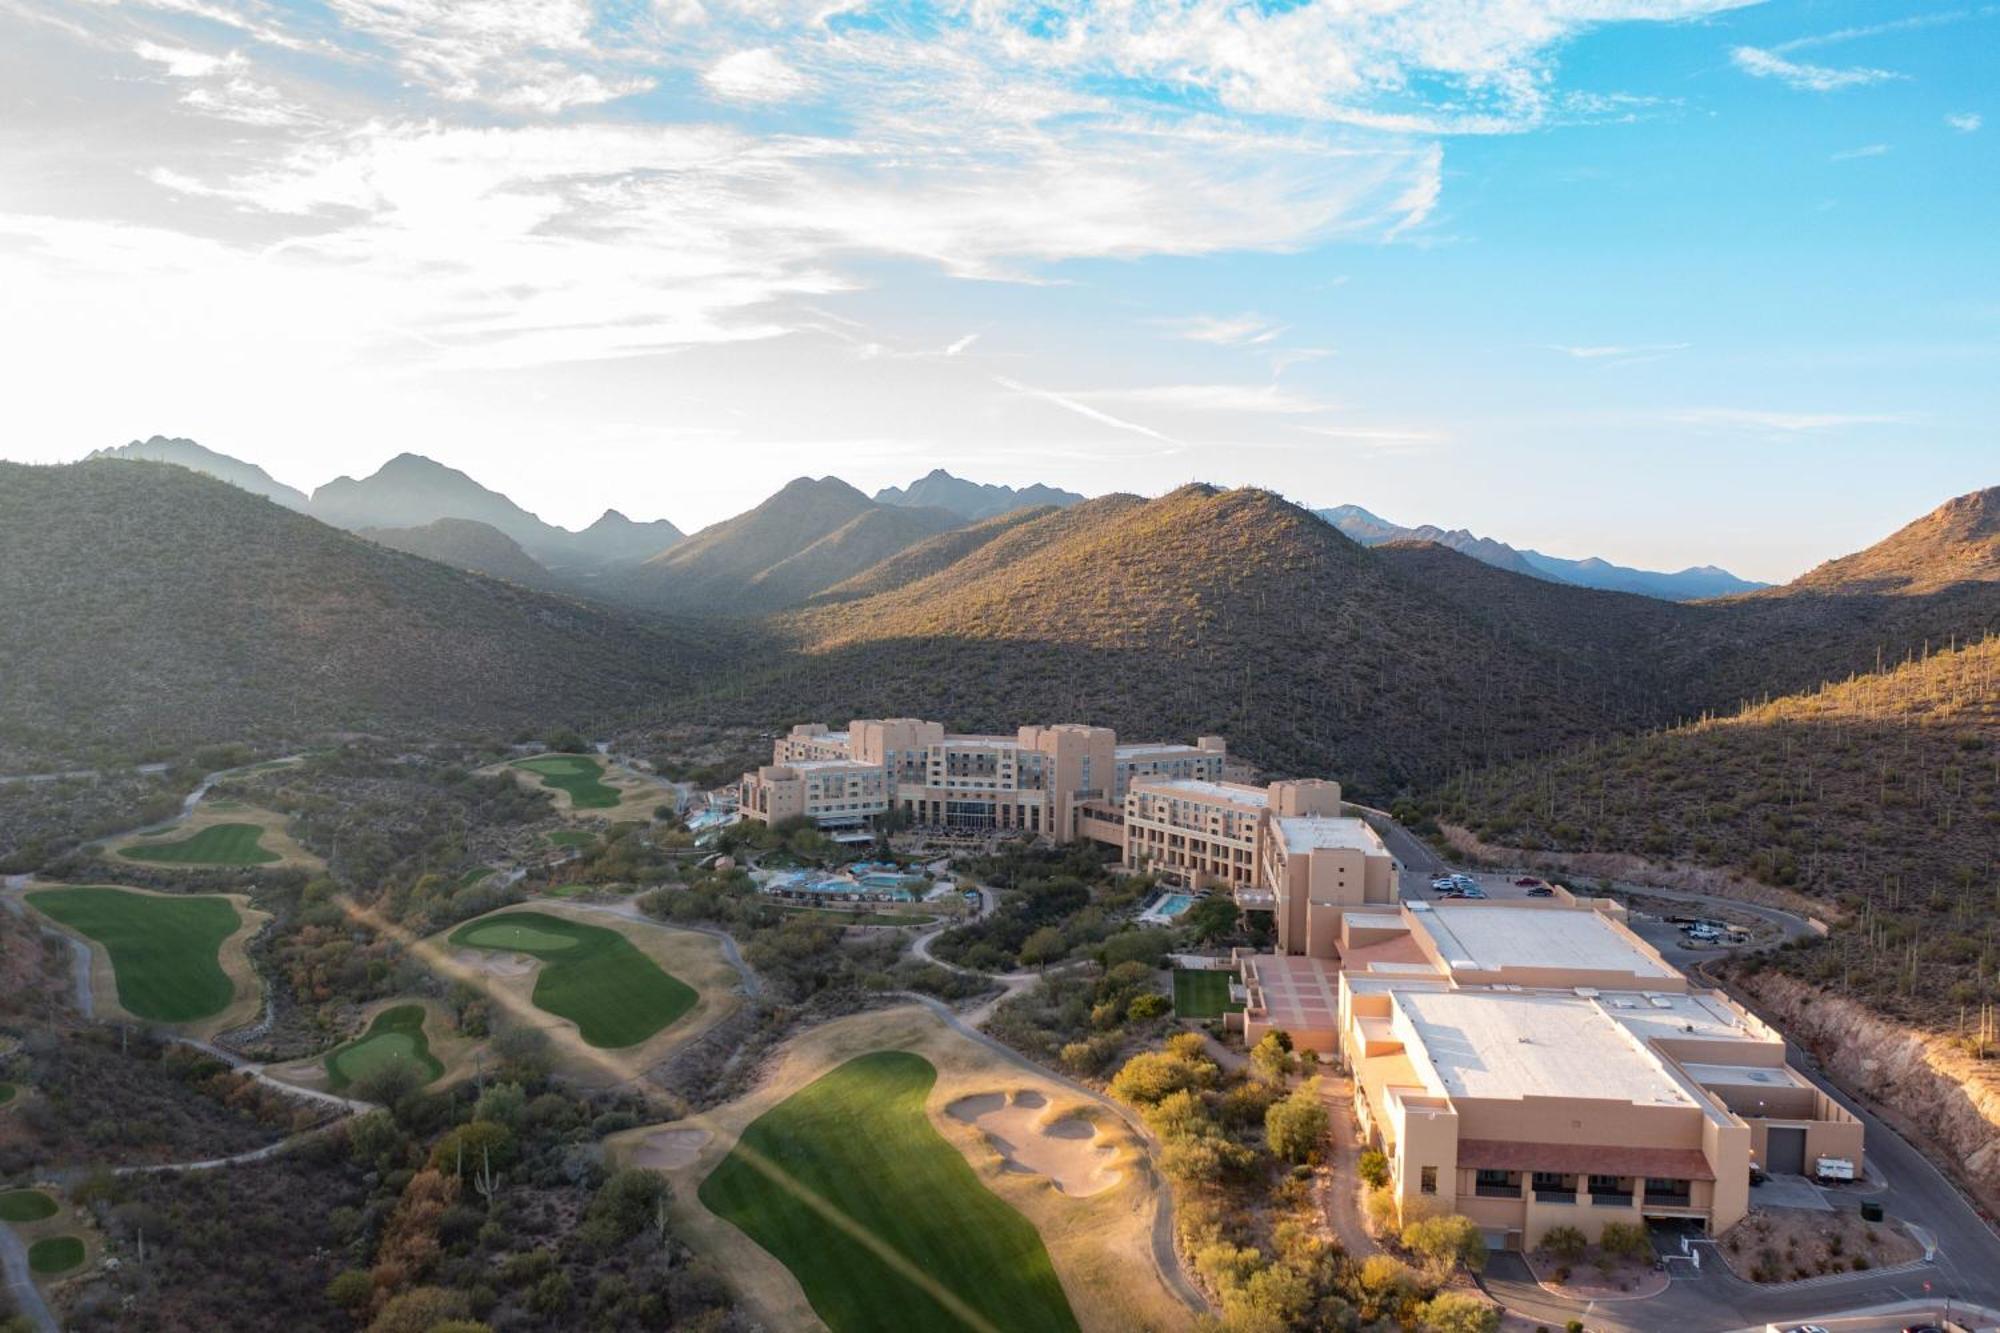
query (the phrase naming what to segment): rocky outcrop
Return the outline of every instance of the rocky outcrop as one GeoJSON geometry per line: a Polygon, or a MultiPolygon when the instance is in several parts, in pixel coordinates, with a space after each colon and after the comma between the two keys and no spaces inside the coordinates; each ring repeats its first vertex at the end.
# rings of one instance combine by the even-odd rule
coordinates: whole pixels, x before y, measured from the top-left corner
{"type": "Polygon", "coordinates": [[[2000,1074],[1993,1061],[1974,1061],[1952,1037],[1916,1030],[1873,1013],[1858,1003],[1828,994],[1794,978],[1767,969],[1735,972],[1731,981],[1770,1020],[1817,1057],[1830,1076],[1879,1105],[1911,1137],[1930,1144],[1929,1156],[1961,1178],[1990,1210],[2000,1211],[2000,1074]]]}

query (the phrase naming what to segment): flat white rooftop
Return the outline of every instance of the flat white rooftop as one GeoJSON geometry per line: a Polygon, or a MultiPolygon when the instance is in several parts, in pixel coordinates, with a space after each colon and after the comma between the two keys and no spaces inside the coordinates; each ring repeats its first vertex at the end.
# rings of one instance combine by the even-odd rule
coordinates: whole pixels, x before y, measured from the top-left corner
{"type": "Polygon", "coordinates": [[[1411,913],[1419,928],[1429,934],[1449,967],[1483,972],[1509,968],[1547,967],[1670,978],[1678,974],[1638,946],[1609,919],[1596,911],[1555,908],[1528,908],[1510,904],[1486,906],[1427,904],[1428,910],[1411,913]]]}
{"type": "Polygon", "coordinates": [[[1133,789],[1204,801],[1224,801],[1243,806],[1258,808],[1268,808],[1269,798],[1266,789],[1241,784],[1216,782],[1200,779],[1153,779],[1136,782],[1133,789]]]}
{"type": "Polygon", "coordinates": [[[828,772],[883,773],[883,766],[849,759],[793,760],[783,766],[804,774],[815,774],[828,772]]]}
{"type": "Polygon", "coordinates": [[[1561,993],[1398,989],[1393,997],[1419,1048],[1408,1052],[1414,1068],[1433,1075],[1436,1091],[1462,1098],[1517,1099],[1532,1096],[1601,1099],[1656,1106],[1696,1106],[1695,1100],[1650,1051],[1587,998],[1561,993]]]}
{"type": "Polygon", "coordinates": [[[1804,1079],[1788,1067],[1776,1067],[1686,1063],[1681,1068],[1697,1082],[1705,1086],[1792,1088],[1809,1086],[1804,1079]]]}
{"type": "Polygon", "coordinates": [[[1361,819],[1343,816],[1281,816],[1276,822],[1287,851],[1293,853],[1306,853],[1316,849],[1345,849],[1386,854],[1386,849],[1378,834],[1361,819]]]}
{"type": "Polygon", "coordinates": [[[1711,1040],[1748,1040],[1767,1041],[1776,1039],[1731,1005],[1709,991],[1682,993],[1607,993],[1599,999],[1608,1014],[1646,1040],[1696,1037],[1711,1040]]]}
{"type": "Polygon", "coordinates": [[[1160,756],[1194,756],[1209,753],[1196,746],[1180,743],[1131,743],[1114,746],[1115,757],[1122,759],[1126,758],[1160,756]]]}

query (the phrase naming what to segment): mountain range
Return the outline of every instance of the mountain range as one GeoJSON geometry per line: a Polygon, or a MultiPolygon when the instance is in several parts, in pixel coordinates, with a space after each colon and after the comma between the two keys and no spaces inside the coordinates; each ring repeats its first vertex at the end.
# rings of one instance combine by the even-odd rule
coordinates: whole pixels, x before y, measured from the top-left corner
{"type": "Polygon", "coordinates": [[[1616,565],[1596,557],[1569,559],[1523,549],[1461,529],[1446,530],[1432,525],[1406,527],[1390,522],[1355,504],[1313,511],[1354,540],[1371,546],[1400,541],[1434,542],[1492,566],[1515,573],[1580,587],[1632,593],[1672,601],[1692,601],[1758,590],[1768,585],[1742,579],[1713,565],[1694,566],[1675,572],[1652,571],[1616,565]]]}
{"type": "MultiPolygon", "coordinates": [[[[1010,511],[970,523],[943,508],[881,504],[835,478],[797,479],[759,506],[641,561],[601,565],[590,578],[535,587],[530,548],[485,519],[429,519],[405,503],[392,530],[349,533],[188,470],[102,458],[77,465],[0,471],[0,769],[120,748],[160,749],[214,740],[526,725],[532,720],[763,726],[804,717],[925,714],[965,728],[1011,727],[1024,718],[1091,718],[1138,736],[1224,732],[1245,758],[1278,770],[1339,773],[1361,794],[1421,790],[1459,771],[1734,708],[1743,700],[1804,690],[2000,629],[2000,489],[1961,496],[1881,543],[1782,587],[1693,604],[1577,587],[1483,563],[1438,543],[1399,539],[1367,547],[1269,491],[1190,486],[1154,500],[1124,495],[1010,511]]],[[[453,483],[451,470],[406,464],[383,470],[453,483]]],[[[521,527],[521,518],[489,502],[488,515],[521,527]]],[[[348,503],[347,521],[383,511],[348,503]]]]}
{"type": "MultiPolygon", "coordinates": [[[[366,478],[339,477],[309,495],[274,480],[263,469],[185,440],[154,436],[91,457],[171,462],[200,471],[390,546],[539,588],[557,588],[643,609],[739,615],[765,613],[817,599],[886,558],[950,527],[967,526],[974,542],[981,522],[1025,509],[1073,507],[1086,497],[1039,483],[1021,487],[973,482],[938,468],[904,487],[884,487],[871,498],[836,478],[799,478],[756,508],[703,530],[693,548],[671,558],[685,534],[665,519],[640,524],[613,509],[576,533],[550,524],[462,472],[415,454],[398,455],[366,478]],[[510,555],[501,542],[458,526],[479,523],[517,546],[533,567],[510,555]],[[455,520],[447,530],[431,530],[441,520],[455,520]]],[[[1439,543],[1499,569],[1563,584],[1687,602],[1764,588],[1708,564],[1671,573],[1622,567],[1597,558],[1565,559],[1458,530],[1396,525],[1357,505],[1313,511],[1363,546],[1412,541],[1439,543]]]]}

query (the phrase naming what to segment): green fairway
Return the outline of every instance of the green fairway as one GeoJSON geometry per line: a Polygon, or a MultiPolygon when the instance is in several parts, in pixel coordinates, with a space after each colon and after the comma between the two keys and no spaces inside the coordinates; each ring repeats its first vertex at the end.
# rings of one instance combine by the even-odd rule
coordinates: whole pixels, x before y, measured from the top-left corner
{"type": "Polygon", "coordinates": [[[282,860],[280,855],[262,846],[260,840],[264,830],[255,824],[228,823],[213,825],[183,839],[169,842],[147,843],[125,848],[119,854],[126,859],[162,864],[242,865],[265,864],[282,860]]]}
{"type": "Polygon", "coordinates": [[[467,871],[457,880],[454,888],[467,888],[482,881],[494,873],[494,868],[490,866],[480,866],[467,871]]]}
{"type": "Polygon", "coordinates": [[[573,807],[580,809],[612,808],[619,804],[621,793],[601,781],[604,771],[599,761],[592,757],[580,755],[550,755],[516,761],[516,766],[537,774],[545,785],[559,789],[569,794],[573,807]]]}
{"type": "Polygon", "coordinates": [[[81,1265],[86,1257],[86,1247],[80,1238],[73,1236],[56,1236],[37,1241],[29,1248],[29,1266],[35,1274],[52,1275],[67,1272],[81,1265]]]}
{"type": "Polygon", "coordinates": [[[551,832],[546,835],[549,842],[555,845],[566,847],[583,847],[593,845],[597,840],[597,834],[587,830],[560,830],[551,832]]]}
{"type": "Polygon", "coordinates": [[[412,1062],[423,1074],[425,1084],[441,1076],[444,1066],[431,1054],[423,1029],[427,1014],[421,1004],[395,1006],[378,1013],[363,1036],[329,1054],[325,1062],[331,1088],[337,1091],[364,1081],[386,1066],[412,1062]]]}
{"type": "Polygon", "coordinates": [[[29,1188],[0,1192],[0,1222],[23,1223],[39,1221],[55,1215],[59,1206],[48,1194],[29,1188]]]}
{"type": "Polygon", "coordinates": [[[190,897],[150,896],[110,887],[76,887],[32,891],[26,898],[36,909],[104,946],[114,968],[119,1004],[136,1017],[171,1023],[192,1021],[219,1013],[231,1003],[235,988],[218,961],[219,946],[241,926],[241,918],[229,900],[213,896],[190,897]]]}
{"type": "Polygon", "coordinates": [[[1219,970],[1188,970],[1176,969],[1173,974],[1175,1012],[1179,1017],[1189,1019],[1209,1019],[1241,1011],[1244,1006],[1231,1000],[1229,990],[1233,973],[1219,970]]]}
{"type": "Polygon", "coordinates": [[[627,1047],[650,1037],[695,1007],[697,992],[666,972],[616,931],[535,912],[518,912],[468,923],[449,937],[454,945],[524,953],[544,960],[531,997],[535,1006],[576,1023],[585,1042],[605,1048],[627,1047]]]}
{"type": "Polygon", "coordinates": [[[1078,1327],[1039,1234],[1023,1216],[983,1185],[965,1157],[936,1131],[923,1109],[937,1072],[926,1059],[908,1052],[884,1050],[853,1059],[802,1089],[749,1125],[733,1151],[699,1187],[699,1199],[712,1211],[737,1226],[794,1272],[819,1317],[836,1333],[927,1333],[941,1329],[985,1328],[1040,1333],[1078,1327]],[[808,1200],[819,1201],[841,1219],[836,1222],[808,1200]]]}

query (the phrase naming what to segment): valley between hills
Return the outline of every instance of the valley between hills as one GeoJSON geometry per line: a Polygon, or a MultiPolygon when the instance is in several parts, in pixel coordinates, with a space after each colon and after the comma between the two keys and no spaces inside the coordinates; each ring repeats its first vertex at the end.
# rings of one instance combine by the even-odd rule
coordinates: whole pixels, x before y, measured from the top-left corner
{"type": "MultiPolygon", "coordinates": [[[[1240,1219],[1232,1193],[1169,1192],[1146,1172],[1166,1123],[1126,1095],[1149,1059],[1205,1083],[1211,1107],[1264,1127],[1277,1083],[1171,1038],[1163,950],[1251,941],[1233,911],[1151,930],[1134,923],[1152,888],[1081,845],[964,847],[939,862],[895,853],[900,897],[851,905],[779,901],[749,880],[853,859],[809,827],[707,824],[702,813],[793,724],[922,716],[970,734],[1076,720],[1138,738],[1226,737],[1232,778],[1332,778],[1428,856],[1647,904],[1646,890],[1766,906],[1814,929],[1696,962],[1703,977],[1782,1017],[1847,1085],[1912,1133],[1976,1195],[1997,1198],[2000,943],[1990,919],[2000,856],[2000,487],[1965,495],[1788,584],[1675,600],[1524,570],[1529,553],[1346,526],[1269,491],[1189,485],[1157,498],[979,486],[940,473],[871,498],[835,478],[795,480],[753,510],[694,534],[609,513],[582,533],[555,528],[461,474],[412,456],[309,495],[185,441],[155,441],[61,468],[0,464],[0,1015],[0,1173],[89,1161],[107,1168],[55,1223],[86,1263],[142,1224],[172,1262],[124,1284],[154,1328],[294,1313],[303,1327],[565,1326],[589,1308],[607,1325],[728,1329],[772,1310],[841,1309],[841,1265],[789,1247],[801,1220],[757,1192],[755,1154],[808,1140],[872,1173],[897,1154],[975,1227],[924,1252],[940,1273],[1009,1272],[992,1308],[1109,1329],[1139,1312],[1167,1327],[1207,1304],[1231,1327],[1265,1327],[1281,1279],[1392,1318],[1392,1295],[1281,1240],[1326,1205],[1279,1190],[1240,1219]],[[276,1219],[301,1191],[326,1204],[262,1258],[286,1271],[265,1285],[197,1241],[199,1216],[276,1219]],[[975,1125],[1026,1089],[1043,1109],[997,1157],[975,1125]],[[852,1106],[886,1107],[884,1148],[841,1140],[852,1106]],[[242,1155],[259,1170],[149,1173],[139,1168],[242,1155]],[[198,937],[195,963],[147,957],[149,939],[198,937]],[[1860,1030],[1894,1073],[1841,1060],[1860,1030]],[[1036,1169],[1074,1183],[1076,1208],[1058,1205],[1036,1169]]],[[[1403,1323],[1445,1317],[1464,1284],[1399,1269],[1403,1323]]],[[[839,1316],[856,1328],[944,1297],[886,1269],[874,1289],[904,1296],[839,1316]]],[[[893,1237],[898,1212],[860,1194],[841,1203],[893,1237]]],[[[1284,1174],[1256,1129],[1235,1172],[1284,1174]]]]}

